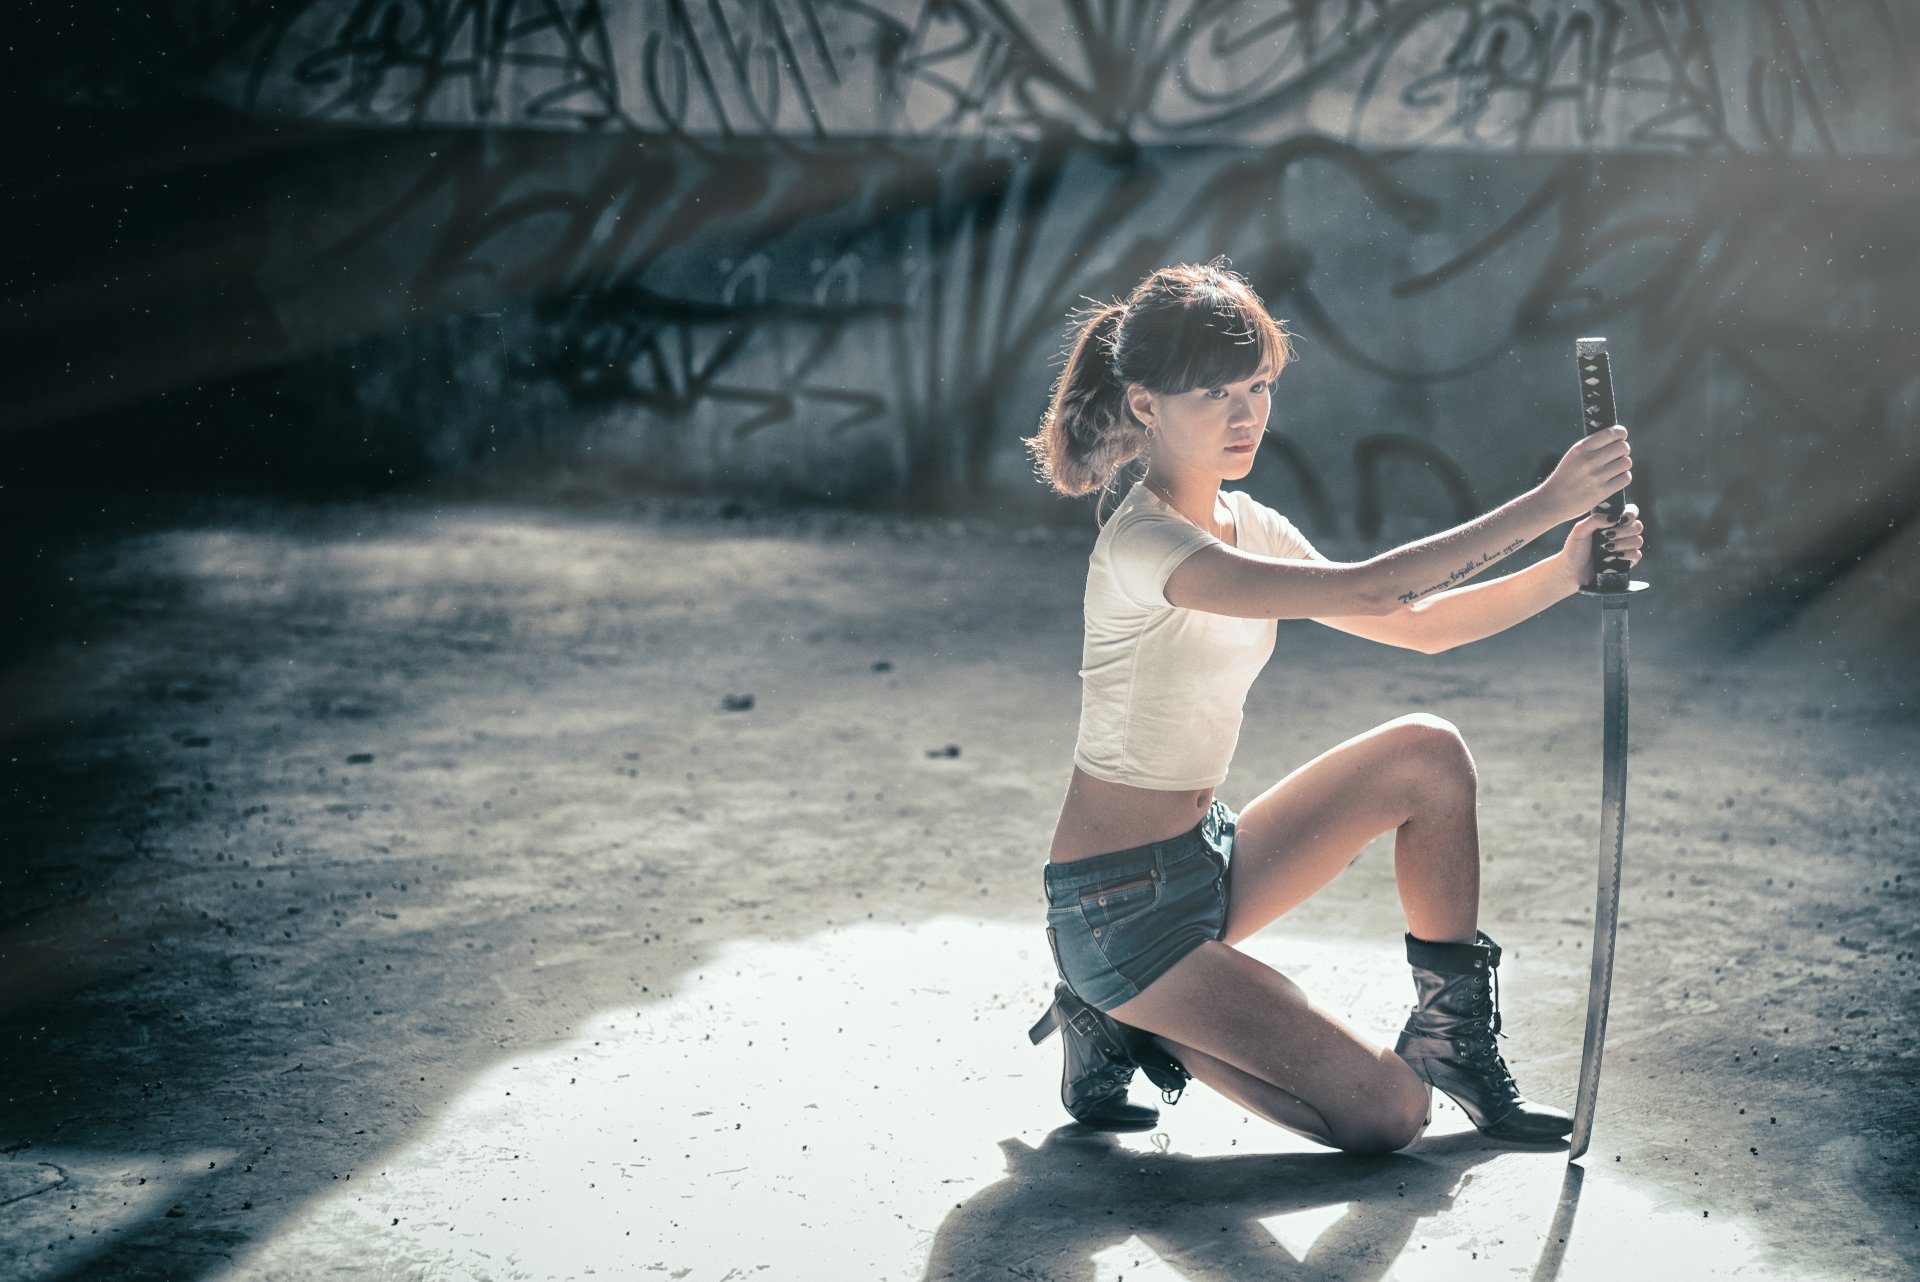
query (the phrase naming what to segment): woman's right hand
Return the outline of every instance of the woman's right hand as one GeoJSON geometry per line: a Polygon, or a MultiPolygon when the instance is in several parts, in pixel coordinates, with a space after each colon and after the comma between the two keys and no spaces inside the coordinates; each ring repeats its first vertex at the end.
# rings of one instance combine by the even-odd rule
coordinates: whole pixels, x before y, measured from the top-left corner
{"type": "Polygon", "coordinates": [[[1584,517],[1606,498],[1624,488],[1631,481],[1631,455],[1626,427],[1616,424],[1609,428],[1589,434],[1571,446],[1539,489],[1552,505],[1557,522],[1584,517]]]}

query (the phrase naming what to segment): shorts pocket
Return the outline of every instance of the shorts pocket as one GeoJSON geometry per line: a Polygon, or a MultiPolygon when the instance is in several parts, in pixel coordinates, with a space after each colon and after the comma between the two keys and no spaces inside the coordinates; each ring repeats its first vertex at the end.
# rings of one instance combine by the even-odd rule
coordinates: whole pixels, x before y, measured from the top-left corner
{"type": "Polygon", "coordinates": [[[1095,939],[1101,939],[1109,933],[1143,917],[1150,912],[1160,897],[1161,883],[1156,870],[1144,875],[1131,877],[1107,886],[1095,886],[1081,893],[1078,898],[1080,912],[1095,939]]]}

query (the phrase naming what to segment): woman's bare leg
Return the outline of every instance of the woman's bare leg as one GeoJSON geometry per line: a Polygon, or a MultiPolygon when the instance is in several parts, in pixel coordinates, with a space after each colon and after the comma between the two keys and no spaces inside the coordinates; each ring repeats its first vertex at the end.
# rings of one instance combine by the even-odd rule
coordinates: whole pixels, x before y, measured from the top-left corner
{"type": "Polygon", "coordinates": [[[1236,826],[1225,942],[1238,943],[1307,899],[1347,866],[1367,843],[1382,832],[1395,831],[1395,880],[1410,933],[1433,942],[1470,942],[1475,938],[1479,889],[1475,768],[1464,742],[1450,722],[1425,714],[1413,714],[1381,725],[1332,748],[1288,775],[1246,807],[1236,826]]]}
{"type": "Polygon", "coordinates": [[[1428,1119],[1428,1088],[1396,1054],[1368,1043],[1332,1015],[1312,1004],[1296,984],[1265,964],[1219,941],[1209,941],[1184,957],[1141,993],[1108,1012],[1117,1020],[1158,1035],[1194,1076],[1256,1113],[1322,1143],[1356,1152],[1384,1152],[1407,1146],[1420,1136],[1428,1119]]]}
{"type": "Polygon", "coordinates": [[[1290,979],[1231,947],[1304,901],[1339,873],[1375,835],[1394,830],[1396,882],[1410,933],[1433,942],[1474,940],[1479,886],[1475,765],[1455,727],[1440,718],[1414,713],[1356,736],[1302,766],[1245,807],[1236,829],[1224,941],[1203,945],[1111,1015],[1157,1035],[1194,1076],[1261,1116],[1325,1144],[1356,1151],[1389,1151],[1412,1143],[1426,1128],[1430,1096],[1426,1084],[1392,1051],[1371,1045],[1309,999],[1290,979]]]}

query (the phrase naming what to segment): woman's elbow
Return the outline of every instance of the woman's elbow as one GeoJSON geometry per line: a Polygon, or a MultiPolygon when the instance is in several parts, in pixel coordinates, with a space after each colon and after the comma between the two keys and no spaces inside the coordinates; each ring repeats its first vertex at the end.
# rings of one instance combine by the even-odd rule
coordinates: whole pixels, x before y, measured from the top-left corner
{"type": "Polygon", "coordinates": [[[1401,585],[1376,562],[1362,562],[1350,567],[1351,577],[1348,582],[1353,597],[1344,613],[1378,618],[1391,615],[1406,608],[1411,603],[1403,598],[1401,585]]]}
{"type": "Polygon", "coordinates": [[[1450,635],[1432,619],[1425,617],[1418,610],[1405,610],[1396,622],[1399,626],[1393,641],[1403,648],[1426,655],[1435,655],[1452,649],[1463,642],[1462,638],[1450,635]]]}
{"type": "Polygon", "coordinates": [[[1363,578],[1358,581],[1352,596],[1342,604],[1339,613],[1372,618],[1383,618],[1394,614],[1404,609],[1407,603],[1397,599],[1389,585],[1376,583],[1363,578]]]}

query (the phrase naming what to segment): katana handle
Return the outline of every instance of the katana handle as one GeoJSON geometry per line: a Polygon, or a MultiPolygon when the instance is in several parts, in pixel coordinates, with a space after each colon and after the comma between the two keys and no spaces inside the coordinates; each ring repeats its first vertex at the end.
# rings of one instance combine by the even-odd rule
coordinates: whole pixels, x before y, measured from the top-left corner
{"type": "MultiPolygon", "coordinates": [[[[1589,434],[1607,429],[1618,421],[1607,344],[1605,337],[1579,338],[1576,343],[1576,362],[1584,431],[1589,434]]],[[[1606,550],[1603,532],[1593,535],[1596,570],[1595,590],[1602,592],[1623,592],[1628,590],[1629,563],[1625,558],[1606,550]]],[[[1626,506],[1626,491],[1624,487],[1597,504],[1593,511],[1605,514],[1612,523],[1619,519],[1626,506]]]]}

